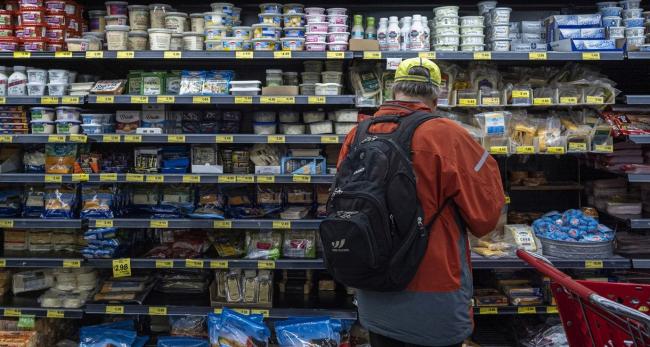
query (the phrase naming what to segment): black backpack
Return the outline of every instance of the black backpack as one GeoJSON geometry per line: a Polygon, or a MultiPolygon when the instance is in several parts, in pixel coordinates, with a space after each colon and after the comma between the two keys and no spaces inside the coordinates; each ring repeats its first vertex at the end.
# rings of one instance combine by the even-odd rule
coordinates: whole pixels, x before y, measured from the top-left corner
{"type": "Polygon", "coordinates": [[[417,111],[405,117],[393,116],[384,116],[372,118],[359,124],[354,141],[346,157],[340,165],[327,205],[327,218],[320,224],[320,235],[324,251],[325,264],[334,279],[350,287],[375,291],[400,291],[405,289],[417,272],[419,265],[427,250],[429,231],[440,213],[451,199],[447,199],[429,222],[425,223],[423,209],[417,197],[416,179],[411,162],[411,142],[413,134],[420,124],[438,117],[426,112],[417,111]],[[369,126],[379,123],[396,123],[397,127],[393,132],[385,134],[369,132],[369,126]]]}

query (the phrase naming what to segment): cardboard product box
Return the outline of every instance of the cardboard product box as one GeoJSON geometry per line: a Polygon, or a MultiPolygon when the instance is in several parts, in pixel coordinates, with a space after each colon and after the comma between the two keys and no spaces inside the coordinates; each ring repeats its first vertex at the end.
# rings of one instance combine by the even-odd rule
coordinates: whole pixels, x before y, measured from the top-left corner
{"type": "Polygon", "coordinates": [[[349,50],[354,51],[378,51],[380,50],[378,40],[364,39],[353,39],[349,40],[349,50]]]}
{"type": "Polygon", "coordinates": [[[262,95],[267,96],[292,96],[299,95],[299,86],[272,86],[270,87],[262,87],[262,95]]]}

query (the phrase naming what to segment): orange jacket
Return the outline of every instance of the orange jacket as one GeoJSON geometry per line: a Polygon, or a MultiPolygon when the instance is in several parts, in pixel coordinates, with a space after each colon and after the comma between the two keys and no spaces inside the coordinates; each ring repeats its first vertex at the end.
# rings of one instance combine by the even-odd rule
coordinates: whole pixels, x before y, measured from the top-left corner
{"type": "MultiPolygon", "coordinates": [[[[452,196],[470,232],[479,238],[493,230],[496,225],[505,201],[499,168],[496,161],[471,137],[467,131],[453,121],[442,118],[425,122],[416,130],[412,139],[412,160],[416,177],[418,197],[425,211],[425,221],[429,221],[433,215],[447,198],[452,196]]],[[[446,208],[432,227],[428,243],[428,250],[407,290],[419,292],[446,292],[459,290],[461,284],[461,251],[458,246],[461,236],[459,232],[452,208],[446,208]]],[[[392,115],[407,116],[416,110],[432,111],[422,103],[393,101],[381,106],[374,116],[392,115]]],[[[346,157],[356,132],[355,128],[347,136],[339,156],[339,164],[346,157]]],[[[391,123],[377,123],[370,128],[372,132],[390,132],[396,125],[391,123]]],[[[466,252],[469,264],[470,253],[466,252]]]]}

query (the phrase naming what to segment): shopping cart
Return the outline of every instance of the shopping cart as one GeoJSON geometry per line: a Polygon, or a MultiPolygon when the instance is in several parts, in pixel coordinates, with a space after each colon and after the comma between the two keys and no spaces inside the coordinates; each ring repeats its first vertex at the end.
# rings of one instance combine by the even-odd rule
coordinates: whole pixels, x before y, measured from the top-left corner
{"type": "Polygon", "coordinates": [[[558,270],[544,257],[522,250],[518,250],[516,255],[552,280],[551,287],[570,347],[615,347],[650,346],[650,318],[647,314],[650,310],[650,285],[645,285],[625,283],[613,283],[586,281],[575,281],[569,276],[558,270]]]}

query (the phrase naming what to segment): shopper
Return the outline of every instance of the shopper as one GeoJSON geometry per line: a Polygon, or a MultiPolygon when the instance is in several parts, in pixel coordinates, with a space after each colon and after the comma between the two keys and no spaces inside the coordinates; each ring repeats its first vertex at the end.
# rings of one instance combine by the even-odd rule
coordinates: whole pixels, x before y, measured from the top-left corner
{"type": "MultiPolygon", "coordinates": [[[[471,300],[473,294],[472,277],[467,231],[480,238],[494,229],[505,201],[498,165],[485,149],[471,137],[467,131],[453,121],[445,118],[430,119],[416,128],[411,140],[411,158],[416,180],[417,197],[424,211],[425,221],[432,220],[434,215],[439,212],[439,216],[432,224],[426,250],[413,278],[404,291],[388,292],[357,290],[359,317],[363,325],[368,328],[372,347],[429,346],[459,346],[473,331],[471,300]]],[[[408,117],[417,111],[435,112],[441,83],[441,74],[437,65],[428,59],[415,58],[405,60],[398,66],[393,87],[394,101],[387,102],[379,108],[373,117],[397,116],[408,117]]],[[[397,123],[381,122],[371,125],[369,134],[393,132],[397,123]]],[[[354,141],[355,133],[354,129],[348,135],[339,156],[339,166],[346,157],[354,141]]]]}

